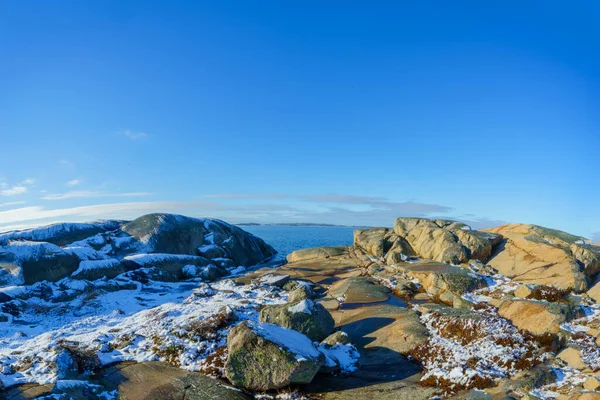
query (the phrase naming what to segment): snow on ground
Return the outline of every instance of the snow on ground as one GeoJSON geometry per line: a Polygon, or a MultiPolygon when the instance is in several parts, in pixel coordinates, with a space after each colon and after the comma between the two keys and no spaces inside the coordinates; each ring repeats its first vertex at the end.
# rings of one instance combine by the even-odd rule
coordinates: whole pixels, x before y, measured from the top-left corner
{"type": "Polygon", "coordinates": [[[505,319],[489,314],[483,318],[461,319],[450,316],[440,316],[434,312],[421,316],[421,320],[428,329],[431,335],[428,343],[420,348],[416,354],[425,369],[425,373],[421,381],[440,384],[452,390],[456,390],[478,386],[485,382],[495,382],[502,378],[510,377],[520,370],[528,368],[544,359],[533,356],[538,346],[505,319]]]}
{"type": "Polygon", "coordinates": [[[236,319],[257,320],[259,305],[285,303],[287,295],[276,288],[252,285],[237,286],[229,279],[210,284],[194,281],[172,283],[149,281],[145,284],[128,279],[128,275],[124,274],[112,280],[100,280],[93,283],[67,279],[55,284],[44,283],[18,289],[3,288],[4,292],[22,297],[18,301],[24,312],[0,324],[0,379],[5,386],[29,382],[50,383],[68,376],[64,359],[65,349],[71,353],[76,352],[93,357],[93,362],[102,365],[124,360],[143,361],[158,360],[167,361],[189,370],[198,370],[203,359],[218,347],[224,345],[228,326],[222,326],[212,322],[216,315],[231,314],[236,319]],[[64,298],[65,293],[75,296],[68,301],[57,302],[55,295],[64,298]],[[123,288],[112,292],[103,291],[102,287],[123,288]]]}

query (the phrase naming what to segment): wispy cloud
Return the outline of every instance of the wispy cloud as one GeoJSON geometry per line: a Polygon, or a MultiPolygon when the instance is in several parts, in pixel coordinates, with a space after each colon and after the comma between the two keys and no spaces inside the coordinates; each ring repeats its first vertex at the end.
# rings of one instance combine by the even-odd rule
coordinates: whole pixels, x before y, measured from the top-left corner
{"type": "Polygon", "coordinates": [[[151,196],[153,193],[145,192],[132,192],[122,193],[118,192],[112,193],[108,192],[88,191],[70,191],[65,193],[53,194],[49,194],[42,197],[43,200],[62,200],[74,198],[90,198],[113,197],[140,197],[151,196]]]}
{"type": "Polygon", "coordinates": [[[120,131],[121,134],[128,138],[132,140],[136,140],[148,138],[150,134],[145,133],[145,132],[129,130],[130,129],[127,129],[120,131]]]}
{"type": "Polygon", "coordinates": [[[3,208],[11,206],[24,204],[27,202],[23,201],[13,201],[15,202],[10,202],[0,203],[0,208],[3,208]]]}
{"type": "Polygon", "coordinates": [[[12,186],[12,187],[5,189],[0,190],[0,196],[4,196],[8,197],[10,196],[14,196],[26,193],[29,189],[25,186],[12,186]]]}
{"type": "Polygon", "coordinates": [[[0,182],[0,196],[4,196],[7,197],[20,195],[28,192],[28,186],[33,185],[35,181],[32,179],[25,179],[20,183],[16,185],[11,186],[5,182],[0,182]]]}
{"type": "Polygon", "coordinates": [[[66,186],[70,187],[74,187],[80,184],[81,182],[82,181],[78,179],[74,179],[65,183],[66,186]]]}
{"type": "Polygon", "coordinates": [[[350,195],[327,194],[325,195],[293,195],[277,193],[267,194],[214,194],[199,196],[203,198],[222,199],[266,199],[279,200],[283,199],[296,200],[321,204],[355,205],[366,206],[372,209],[378,209],[389,210],[408,215],[424,215],[434,213],[444,213],[452,211],[452,207],[436,204],[423,203],[411,201],[394,201],[384,197],[374,196],[350,195]]]}

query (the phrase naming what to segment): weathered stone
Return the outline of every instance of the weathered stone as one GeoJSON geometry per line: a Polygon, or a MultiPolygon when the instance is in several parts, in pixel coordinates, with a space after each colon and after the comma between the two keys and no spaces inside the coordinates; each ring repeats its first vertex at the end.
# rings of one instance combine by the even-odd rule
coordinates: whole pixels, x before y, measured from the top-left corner
{"type": "Polygon", "coordinates": [[[402,261],[403,257],[414,255],[414,252],[408,243],[402,238],[397,236],[392,229],[384,228],[370,228],[372,229],[358,230],[354,231],[354,246],[364,251],[370,255],[381,258],[386,257],[386,262],[391,264],[402,261]]]}
{"type": "Polygon", "coordinates": [[[584,389],[592,391],[596,391],[600,390],[600,380],[596,377],[589,377],[584,383],[584,389]]]}
{"type": "Polygon", "coordinates": [[[527,285],[521,285],[514,291],[514,295],[519,298],[524,299],[528,298],[532,293],[532,292],[531,288],[527,285]]]}
{"type": "Polygon", "coordinates": [[[464,294],[487,286],[487,282],[484,277],[463,268],[435,262],[421,262],[419,263],[407,264],[401,270],[408,275],[417,279],[429,295],[448,305],[452,306],[456,305],[460,307],[464,307],[469,305],[463,303],[462,295],[464,294]]]}
{"type": "Polygon", "coordinates": [[[313,344],[310,339],[301,333],[274,325],[244,321],[231,329],[227,337],[228,349],[228,356],[225,366],[225,373],[227,377],[234,385],[252,390],[262,391],[279,388],[292,384],[305,384],[310,382],[324,362],[324,357],[313,344]]]}
{"type": "Polygon", "coordinates": [[[304,334],[314,341],[320,341],[333,332],[335,323],[331,315],[322,305],[311,300],[302,300],[297,302],[280,305],[273,305],[264,307],[260,312],[259,321],[266,322],[295,330],[304,334]]]}
{"type": "Polygon", "coordinates": [[[557,358],[558,358],[566,362],[569,366],[579,370],[583,370],[587,369],[587,365],[582,361],[581,356],[580,349],[576,347],[570,346],[565,348],[557,354],[557,358]]]}
{"type": "Polygon", "coordinates": [[[593,285],[592,288],[589,290],[588,290],[587,294],[598,303],[600,303],[600,281],[593,285]]]}
{"type": "Polygon", "coordinates": [[[530,332],[536,335],[551,334],[557,334],[561,324],[574,318],[576,314],[574,309],[571,305],[525,300],[504,301],[498,311],[499,315],[510,320],[516,327],[530,332]]]}
{"type": "Polygon", "coordinates": [[[336,247],[324,247],[312,248],[297,250],[291,253],[287,257],[287,261],[291,263],[294,262],[310,260],[321,259],[327,259],[327,258],[340,256],[348,254],[349,249],[345,246],[338,246],[336,247]]]}
{"type": "Polygon", "coordinates": [[[466,262],[471,258],[486,262],[491,254],[493,245],[498,240],[498,235],[469,230],[466,225],[452,221],[440,220],[431,220],[419,218],[399,218],[395,220],[394,231],[399,237],[404,238],[419,257],[436,261],[458,264],[466,262]]]}

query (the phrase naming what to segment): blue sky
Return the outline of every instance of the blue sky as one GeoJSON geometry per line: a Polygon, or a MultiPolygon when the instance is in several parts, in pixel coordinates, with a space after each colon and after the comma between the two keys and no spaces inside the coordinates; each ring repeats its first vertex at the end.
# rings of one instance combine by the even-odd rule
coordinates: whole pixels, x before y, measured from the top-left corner
{"type": "Polygon", "coordinates": [[[131,218],[150,211],[163,211],[217,217],[234,222],[320,222],[363,225],[391,225],[394,217],[406,214],[463,219],[480,228],[507,222],[537,223],[600,239],[600,216],[597,205],[600,194],[600,52],[600,6],[597,2],[509,1],[500,2],[462,1],[392,2],[242,1],[47,1],[7,0],[0,3],[0,135],[2,154],[0,169],[0,230],[58,221],[76,221],[103,218],[131,218]]]}

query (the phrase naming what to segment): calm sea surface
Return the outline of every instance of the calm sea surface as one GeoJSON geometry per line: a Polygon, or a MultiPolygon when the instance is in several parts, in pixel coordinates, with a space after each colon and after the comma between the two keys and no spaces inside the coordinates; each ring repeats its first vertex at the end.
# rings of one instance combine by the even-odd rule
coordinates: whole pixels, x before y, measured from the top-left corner
{"type": "Polygon", "coordinates": [[[328,246],[351,245],[353,241],[353,231],[358,228],[349,227],[329,226],[283,226],[241,226],[241,228],[261,238],[273,247],[284,257],[291,252],[298,249],[314,247],[328,246]]]}

